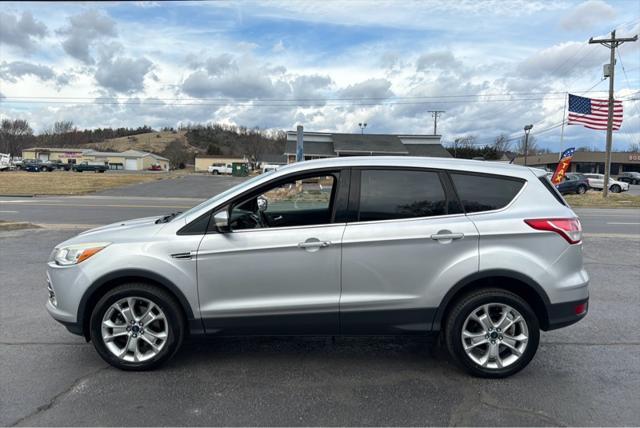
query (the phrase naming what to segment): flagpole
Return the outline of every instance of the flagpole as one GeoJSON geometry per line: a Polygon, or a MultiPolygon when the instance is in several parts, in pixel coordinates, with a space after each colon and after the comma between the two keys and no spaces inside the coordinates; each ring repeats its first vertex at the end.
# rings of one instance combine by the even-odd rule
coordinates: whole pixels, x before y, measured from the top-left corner
{"type": "Polygon", "coordinates": [[[565,126],[565,122],[567,106],[568,92],[566,92],[565,97],[563,111],[563,116],[561,132],[560,144],[559,157],[559,161],[562,155],[563,145],[564,130],[565,126]]]}

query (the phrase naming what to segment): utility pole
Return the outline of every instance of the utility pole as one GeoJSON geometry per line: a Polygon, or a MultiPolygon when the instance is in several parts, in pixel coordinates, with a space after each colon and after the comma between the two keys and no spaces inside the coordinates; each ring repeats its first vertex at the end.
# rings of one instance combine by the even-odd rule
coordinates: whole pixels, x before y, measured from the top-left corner
{"type": "Polygon", "coordinates": [[[430,111],[428,112],[432,113],[432,117],[434,118],[434,130],[433,135],[437,135],[437,121],[440,114],[446,112],[444,111],[430,111]]]}
{"type": "Polygon", "coordinates": [[[635,42],[638,38],[638,34],[632,38],[616,38],[616,31],[612,30],[610,39],[593,39],[593,37],[589,39],[589,44],[600,44],[610,49],[609,78],[608,116],[607,132],[606,137],[605,164],[605,174],[603,188],[603,198],[608,197],[611,158],[613,123],[614,97],[614,82],[615,60],[615,49],[625,42],[635,42]]]}
{"type": "Polygon", "coordinates": [[[528,125],[524,126],[525,137],[524,152],[524,163],[525,167],[527,165],[528,149],[528,142],[529,134],[533,126],[531,123],[530,125],[528,125]]]}

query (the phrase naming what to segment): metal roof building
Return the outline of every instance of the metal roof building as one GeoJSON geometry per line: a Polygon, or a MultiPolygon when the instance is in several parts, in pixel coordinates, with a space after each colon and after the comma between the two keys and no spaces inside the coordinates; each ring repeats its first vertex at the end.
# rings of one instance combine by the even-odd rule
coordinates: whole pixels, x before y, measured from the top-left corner
{"type": "MultiPolygon", "coordinates": [[[[391,155],[445,157],[452,157],[449,153],[441,144],[441,135],[402,135],[380,134],[355,134],[337,133],[303,132],[305,160],[344,156],[357,156],[368,155],[372,156],[391,155]]],[[[295,161],[297,135],[295,131],[288,131],[285,152],[289,163],[295,161]]]]}

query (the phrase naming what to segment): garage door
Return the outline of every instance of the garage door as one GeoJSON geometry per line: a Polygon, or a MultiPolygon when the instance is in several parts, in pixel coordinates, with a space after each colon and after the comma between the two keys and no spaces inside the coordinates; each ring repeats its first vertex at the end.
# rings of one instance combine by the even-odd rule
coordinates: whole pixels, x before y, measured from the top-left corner
{"type": "Polygon", "coordinates": [[[45,161],[45,162],[49,160],[49,154],[47,153],[41,153],[40,155],[39,153],[39,158],[41,161],[45,161]]]}
{"type": "Polygon", "coordinates": [[[137,170],[137,159],[126,159],[125,162],[125,170],[137,170]]]}

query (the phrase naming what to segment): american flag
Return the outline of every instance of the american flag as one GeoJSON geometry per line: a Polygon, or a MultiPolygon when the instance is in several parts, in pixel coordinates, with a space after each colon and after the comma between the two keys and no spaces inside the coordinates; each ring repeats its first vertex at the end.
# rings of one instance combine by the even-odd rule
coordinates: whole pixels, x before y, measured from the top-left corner
{"type": "MultiPolygon", "coordinates": [[[[586,127],[592,129],[603,130],[607,130],[608,114],[608,100],[604,99],[592,99],[569,94],[569,108],[568,125],[574,125],[581,124],[586,127]]],[[[619,130],[623,119],[623,108],[622,101],[614,100],[613,119],[613,130],[619,130]]]]}

